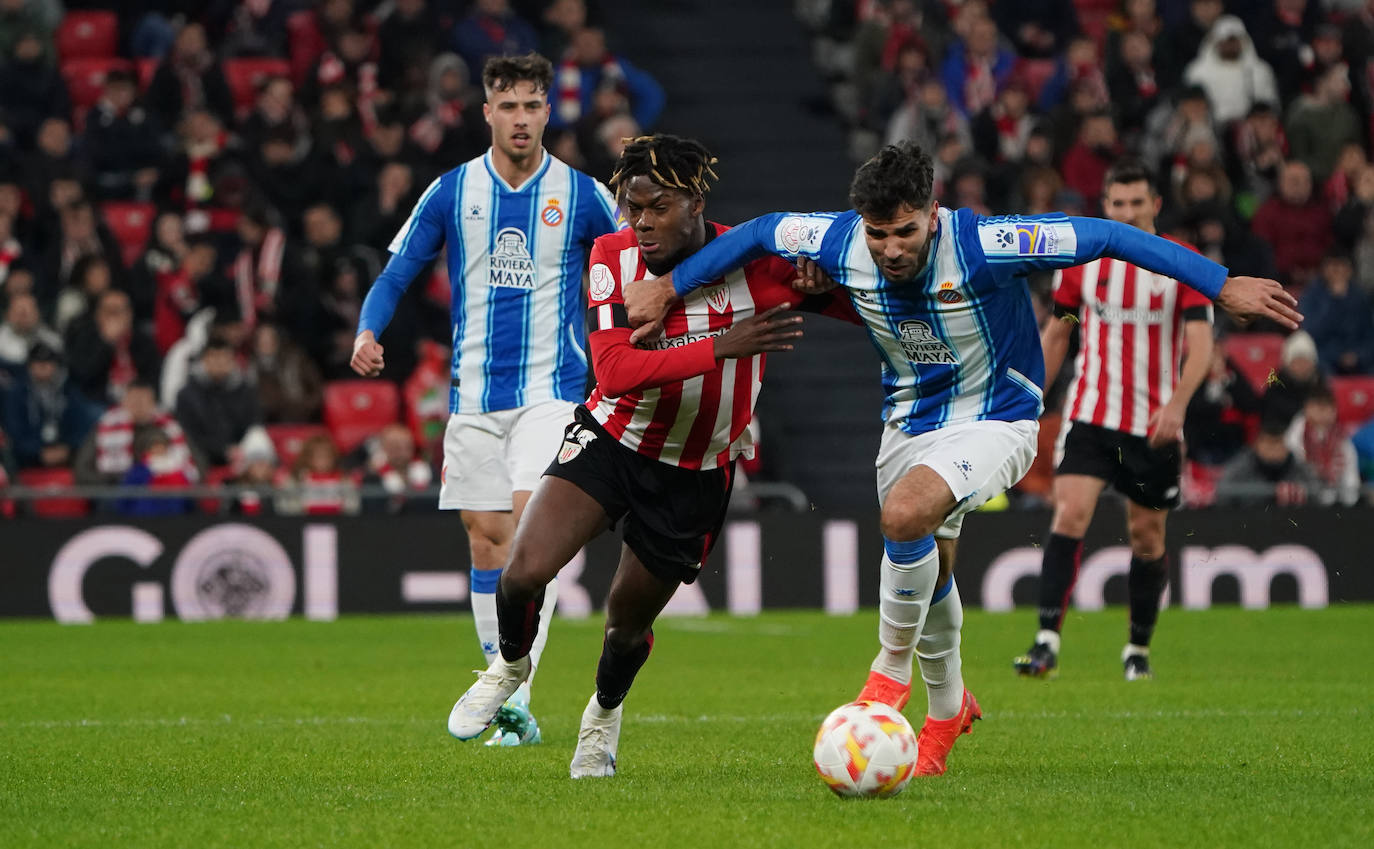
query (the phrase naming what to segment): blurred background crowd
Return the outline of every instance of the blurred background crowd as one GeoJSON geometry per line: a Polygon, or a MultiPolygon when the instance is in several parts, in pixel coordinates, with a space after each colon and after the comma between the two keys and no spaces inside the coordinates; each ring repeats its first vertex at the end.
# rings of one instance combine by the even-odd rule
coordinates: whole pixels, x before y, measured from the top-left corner
{"type": "MultiPolygon", "coordinates": [[[[386,247],[428,181],[487,148],[479,68],[489,55],[539,50],[556,65],[548,150],[605,181],[624,138],[655,128],[664,112],[666,67],[639,67],[614,50],[616,25],[594,0],[137,0],[118,3],[0,0],[0,486],[250,484],[227,498],[122,498],[105,505],[127,513],[211,511],[315,513],[433,509],[436,447],[448,414],[450,289],[442,257],[413,284],[386,335],[386,379],[358,382],[347,368],[361,300],[387,258],[386,247]]],[[[812,34],[812,59],[831,96],[809,106],[845,126],[852,158],[862,160],[886,141],[913,138],[935,154],[941,202],[988,212],[1099,214],[1102,174],[1117,156],[1133,152],[1156,169],[1165,204],[1159,227],[1239,273],[1278,278],[1299,295],[1306,328],[1285,338],[1273,328],[1222,328],[1212,371],[1187,416],[1189,504],[1236,500],[1355,504],[1374,469],[1374,168],[1369,156],[1374,75],[1374,0],[798,0],[790,11],[812,34]]],[[[8,503],[0,492],[0,515],[73,515],[92,509],[84,497],[8,503]]],[[[1048,447],[1017,499],[1040,504],[1048,490],[1048,447]]],[[[1044,433],[1058,431],[1053,394],[1044,433]]],[[[1047,279],[1034,287],[1047,304],[1047,279]]]]}

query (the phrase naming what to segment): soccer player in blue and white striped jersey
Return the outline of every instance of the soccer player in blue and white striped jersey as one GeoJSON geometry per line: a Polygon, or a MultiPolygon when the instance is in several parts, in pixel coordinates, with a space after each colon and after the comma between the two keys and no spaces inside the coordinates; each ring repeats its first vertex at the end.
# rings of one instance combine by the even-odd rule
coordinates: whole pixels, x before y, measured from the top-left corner
{"type": "MultiPolygon", "coordinates": [[[[383,349],[376,339],[389,323],[398,301],[417,273],[446,246],[452,293],[451,415],[445,433],[440,509],[459,509],[468,536],[472,562],[470,592],[478,637],[488,665],[499,653],[495,592],[520,515],[539,477],[555,454],[576,404],[586,398],[587,365],[582,277],[594,239],[625,226],[607,187],[545,152],[541,141],[548,119],[552,66],[543,56],[531,55],[490,59],[484,68],[485,116],[492,129],[492,148],[431,182],[390,246],[392,257],[363,303],[351,366],[360,374],[374,377],[384,368],[383,349]]],[[[515,745],[539,741],[540,733],[528,710],[528,683],[503,708],[491,744],[515,745]]],[[[557,587],[552,583],[541,602],[540,632],[531,655],[537,667],[556,601],[557,587]]]]}
{"type": "Polygon", "coordinates": [[[919,737],[917,775],[942,774],[953,742],[981,715],[977,703],[963,686],[958,648],[963,613],[951,573],[962,516],[1013,485],[1025,474],[1035,456],[1044,368],[1038,330],[1024,278],[1033,269],[1070,267],[1105,255],[1120,258],[1191,286],[1242,317],[1266,316],[1295,328],[1295,301],[1274,281],[1228,277],[1225,269],[1178,245],[1117,222],[1057,215],[983,218],[968,210],[943,210],[934,199],[931,157],[913,145],[888,146],[858,170],[851,185],[852,212],[766,215],[727,231],[675,267],[671,276],[624,287],[627,311],[638,338],[654,331],[654,321],[675,298],[766,253],[815,263],[848,292],[882,360],[885,428],[876,464],[885,548],[880,591],[880,649],[860,697],[903,707],[910,695],[914,649],[927,687],[929,714],[919,737]]]}

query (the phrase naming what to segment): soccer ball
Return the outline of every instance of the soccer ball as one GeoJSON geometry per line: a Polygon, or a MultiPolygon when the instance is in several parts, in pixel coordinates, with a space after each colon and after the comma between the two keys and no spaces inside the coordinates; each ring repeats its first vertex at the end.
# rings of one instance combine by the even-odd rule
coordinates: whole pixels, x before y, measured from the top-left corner
{"type": "Polygon", "coordinates": [[[917,737],[907,720],[897,709],[879,702],[864,701],[844,705],[831,712],[823,722],[816,736],[813,757],[815,766],[821,778],[837,795],[849,797],[891,797],[901,792],[914,774],[917,757],[917,737]]]}

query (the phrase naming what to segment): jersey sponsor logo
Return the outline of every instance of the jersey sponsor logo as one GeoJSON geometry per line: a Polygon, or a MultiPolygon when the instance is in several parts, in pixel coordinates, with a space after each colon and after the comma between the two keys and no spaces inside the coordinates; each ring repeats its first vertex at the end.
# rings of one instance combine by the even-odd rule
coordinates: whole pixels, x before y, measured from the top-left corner
{"type": "Polygon", "coordinates": [[[730,302],[729,284],[721,284],[703,291],[704,298],[711,309],[717,313],[723,314],[729,306],[730,302]]]}
{"type": "Polygon", "coordinates": [[[980,241],[985,254],[990,257],[1049,257],[1074,254],[1076,250],[1076,236],[1071,224],[1064,222],[1004,222],[989,224],[980,224],[978,228],[980,241]]]}
{"type": "Polygon", "coordinates": [[[1092,306],[1102,321],[1109,323],[1134,324],[1148,324],[1152,325],[1165,323],[1169,316],[1164,309],[1153,309],[1129,308],[1096,302],[1092,306]]]}
{"type": "Polygon", "coordinates": [[[780,222],[775,233],[777,242],[789,253],[812,254],[819,252],[826,232],[831,224],[831,219],[797,216],[788,216],[780,222]]]}
{"type": "Polygon", "coordinates": [[[589,292],[593,300],[600,301],[607,299],[612,295],[615,287],[615,279],[609,267],[603,263],[597,263],[591,267],[589,277],[589,292]]]}
{"type": "Polygon", "coordinates": [[[558,226],[562,221],[564,216],[563,212],[559,206],[559,201],[555,198],[548,201],[546,206],[541,213],[541,219],[546,226],[558,226]]]}
{"type": "Polygon", "coordinates": [[[939,290],[936,293],[936,298],[943,303],[952,305],[960,303],[964,301],[963,295],[955,289],[955,284],[951,281],[946,281],[940,284],[939,290]]]}
{"type": "Polygon", "coordinates": [[[929,324],[914,318],[901,322],[899,326],[900,336],[898,340],[909,361],[918,364],[957,364],[957,359],[949,347],[934,334],[929,324]]]}
{"type": "Polygon", "coordinates": [[[666,350],[685,346],[694,342],[713,338],[724,334],[728,328],[720,328],[708,332],[697,334],[688,333],[680,336],[668,337],[664,336],[641,343],[642,347],[653,350],[666,350]]]}
{"type": "Polygon", "coordinates": [[[597,437],[596,433],[579,424],[571,424],[565,435],[564,441],[557,457],[558,464],[564,464],[576,458],[581,452],[586,447],[597,437]]]}
{"type": "Polygon", "coordinates": [[[490,270],[489,281],[491,286],[513,288],[532,291],[536,288],[534,262],[529,252],[525,233],[517,228],[510,227],[497,232],[496,245],[490,257],[490,270]]]}
{"type": "Polygon", "coordinates": [[[483,220],[486,216],[484,208],[478,203],[470,203],[466,205],[463,214],[464,221],[483,220]]]}

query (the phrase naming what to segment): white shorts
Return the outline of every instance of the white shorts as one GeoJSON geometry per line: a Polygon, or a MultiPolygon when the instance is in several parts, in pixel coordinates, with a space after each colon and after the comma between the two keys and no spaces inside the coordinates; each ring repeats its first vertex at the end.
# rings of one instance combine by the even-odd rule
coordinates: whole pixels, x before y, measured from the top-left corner
{"type": "Polygon", "coordinates": [[[523,407],[495,412],[451,415],[444,434],[444,458],[439,505],[440,510],[507,511],[513,509],[512,492],[531,491],[557,453],[566,427],[573,419],[574,402],[554,400],[523,407]]]}
{"type": "Polygon", "coordinates": [[[885,427],[876,464],[880,506],[897,482],[915,467],[923,465],[932,469],[947,483],[956,500],[956,505],[934,536],[941,538],[958,538],[964,514],[977,508],[1016,484],[1028,471],[1037,453],[1038,421],[1028,420],[1012,422],[985,420],[949,426],[918,435],[907,434],[892,422],[885,427]]]}

